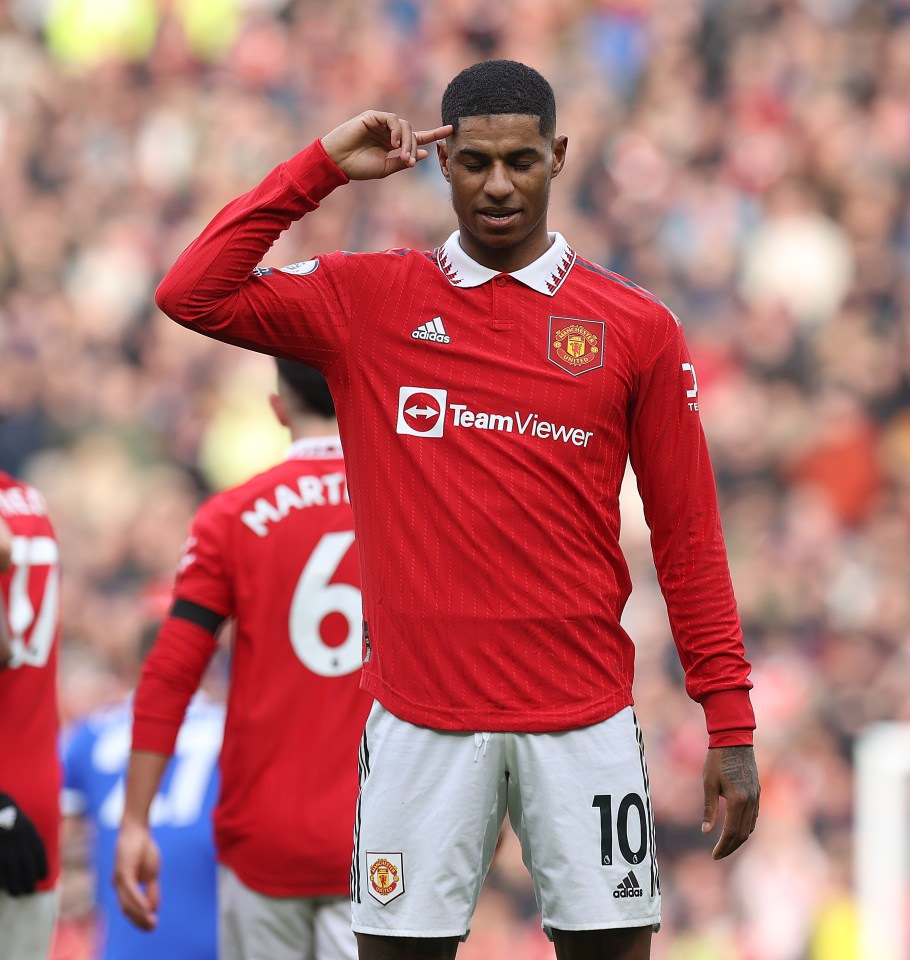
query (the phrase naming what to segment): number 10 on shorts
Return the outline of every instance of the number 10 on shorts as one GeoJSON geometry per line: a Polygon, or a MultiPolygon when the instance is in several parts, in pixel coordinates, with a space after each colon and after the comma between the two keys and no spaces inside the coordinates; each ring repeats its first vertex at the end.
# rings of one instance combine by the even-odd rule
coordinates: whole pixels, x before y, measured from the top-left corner
{"type": "Polygon", "coordinates": [[[618,805],[614,822],[612,795],[594,795],[592,806],[600,809],[601,842],[600,861],[603,866],[612,866],[614,857],[614,834],[622,856],[628,864],[641,864],[647,852],[648,842],[648,830],[644,803],[639,795],[631,793],[624,796],[618,805]]]}

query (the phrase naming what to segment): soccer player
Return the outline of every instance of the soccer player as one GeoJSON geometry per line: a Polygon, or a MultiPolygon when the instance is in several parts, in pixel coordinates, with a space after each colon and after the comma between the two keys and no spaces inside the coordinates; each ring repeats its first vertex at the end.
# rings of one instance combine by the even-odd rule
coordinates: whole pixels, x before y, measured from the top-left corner
{"type": "Polygon", "coordinates": [[[44,960],[48,954],[56,912],[56,887],[59,865],[59,814],[60,768],[57,749],[58,719],[56,684],[59,637],[59,549],[43,497],[35,488],[0,471],[0,632],[5,638],[5,664],[0,671],[0,729],[4,733],[0,753],[0,960],[44,960]]]}
{"type": "Polygon", "coordinates": [[[287,460],[240,486],[213,496],[197,511],[178,568],[172,608],[146,661],[135,696],[133,735],[123,821],[116,850],[115,885],[122,909],[141,929],[153,929],[167,888],[159,889],[159,853],[149,830],[149,811],[189,699],[216,647],[216,633],[225,618],[235,617],[230,685],[221,762],[222,787],[214,818],[218,862],[219,953],[222,960],[314,958],[318,960],[349,960],[356,956],[348,891],[357,787],[357,748],[371,701],[359,688],[361,603],[359,568],[349,496],[331,394],[321,373],[293,362],[278,361],[278,392],[270,400],[280,422],[291,430],[292,443],[287,460]]]}
{"type": "MultiPolygon", "coordinates": [[[[132,715],[132,695],[90,714],[65,732],[63,752],[64,787],[63,812],[86,826],[89,833],[90,866],[94,874],[97,922],[93,955],[101,960],[159,960],[170,957],[186,960],[217,960],[216,862],[212,832],[212,815],[218,793],[218,762],[224,723],[224,705],[201,691],[191,700],[171,758],[150,809],[151,832],[161,852],[161,884],[166,891],[154,932],[140,931],[120,911],[112,882],[116,841],[124,806],[125,776],[130,750],[132,715]]],[[[136,672],[157,631],[153,622],[147,630],[137,654],[136,672]]]]}
{"type": "Polygon", "coordinates": [[[650,293],[584,258],[546,223],[550,188],[567,159],[567,137],[557,134],[554,92],[538,72],[514,61],[489,61],[464,69],[443,93],[442,126],[422,131],[393,113],[370,110],[345,122],[270,173],[261,184],[223,209],[173,266],[157,291],[160,308],[181,324],[224,341],[311,363],[324,371],[333,389],[350,476],[364,579],[364,688],[376,697],[361,745],[362,780],[352,882],[353,920],[362,959],[453,957],[471,916],[506,807],[519,835],[546,927],[561,958],[646,958],[659,916],[659,884],[642,736],[632,711],[633,645],[619,621],[632,584],[619,547],[619,491],[627,459],[632,461],[650,527],[654,558],[690,695],[704,708],[708,733],[702,831],[714,828],[721,795],[726,799],[723,829],[712,856],[725,858],[747,839],[757,820],[759,787],[752,747],[751,687],[718,514],[715,484],[699,419],[696,371],[678,319],[650,293]],[[278,269],[258,265],[278,235],[351,179],[376,179],[414,168],[434,141],[459,228],[434,251],[399,249],[370,254],[335,252],[278,269]]]}

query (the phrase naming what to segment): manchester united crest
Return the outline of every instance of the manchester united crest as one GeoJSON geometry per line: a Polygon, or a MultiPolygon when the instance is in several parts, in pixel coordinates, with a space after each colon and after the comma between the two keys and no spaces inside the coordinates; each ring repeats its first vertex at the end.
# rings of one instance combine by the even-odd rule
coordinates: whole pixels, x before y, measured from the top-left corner
{"type": "Polygon", "coordinates": [[[572,318],[551,316],[549,320],[549,340],[548,359],[559,367],[574,376],[600,368],[603,364],[603,345],[605,325],[603,321],[584,320],[572,318]]]}
{"type": "Polygon", "coordinates": [[[375,900],[382,904],[388,903],[400,896],[404,893],[403,858],[401,853],[368,853],[366,857],[369,881],[368,886],[368,891],[375,900]]]}

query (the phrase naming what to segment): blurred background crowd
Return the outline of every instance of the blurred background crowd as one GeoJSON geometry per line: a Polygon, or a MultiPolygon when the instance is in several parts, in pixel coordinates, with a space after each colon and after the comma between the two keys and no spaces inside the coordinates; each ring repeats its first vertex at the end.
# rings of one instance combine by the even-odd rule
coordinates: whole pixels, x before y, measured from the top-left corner
{"type": "MultiPolygon", "coordinates": [[[[910,721],[910,62],[910,1],[901,0],[217,0],[0,0],[0,404],[11,416],[0,428],[0,467],[32,480],[47,495],[62,547],[65,574],[61,690],[65,721],[124,692],[141,631],[158,612],[192,511],[206,493],[243,479],[281,456],[284,441],[264,402],[273,382],[271,361],[187,332],[156,312],[152,292],[174,258],[218,208],[312,139],[368,106],[393,110],[425,127],[437,123],[440,93],[451,76],[478,58],[508,56],[532,64],[554,83],[569,162],[554,185],[550,222],[585,256],[654,291],[683,320],[698,373],[701,411],[715,465],[733,577],[754,671],[758,761],[764,779],[760,829],[736,857],[717,865],[701,832],[704,723],[700,708],[686,699],[633,483],[628,484],[623,540],[635,585],[625,622],[638,648],[636,702],[647,740],[664,894],[664,929],[653,941],[657,960],[854,960],[857,908],[852,890],[853,749],[858,733],[880,720],[910,721]]],[[[342,189],[279,240],[266,262],[280,266],[330,249],[433,248],[454,228],[445,185],[432,159],[410,174],[342,189]]],[[[548,958],[528,880],[510,838],[487,884],[464,957],[548,958]]],[[[79,960],[90,910],[74,867],[66,886],[56,960],[79,960]]]]}

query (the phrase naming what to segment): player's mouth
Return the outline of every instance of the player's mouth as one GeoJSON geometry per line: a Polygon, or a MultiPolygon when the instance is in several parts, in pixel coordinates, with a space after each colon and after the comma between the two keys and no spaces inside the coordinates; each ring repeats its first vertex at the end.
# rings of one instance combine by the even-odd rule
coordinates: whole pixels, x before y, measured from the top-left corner
{"type": "Polygon", "coordinates": [[[490,208],[478,209],[478,215],[482,222],[489,227],[495,229],[506,229],[514,224],[520,216],[521,211],[511,208],[504,209],[490,208]]]}

